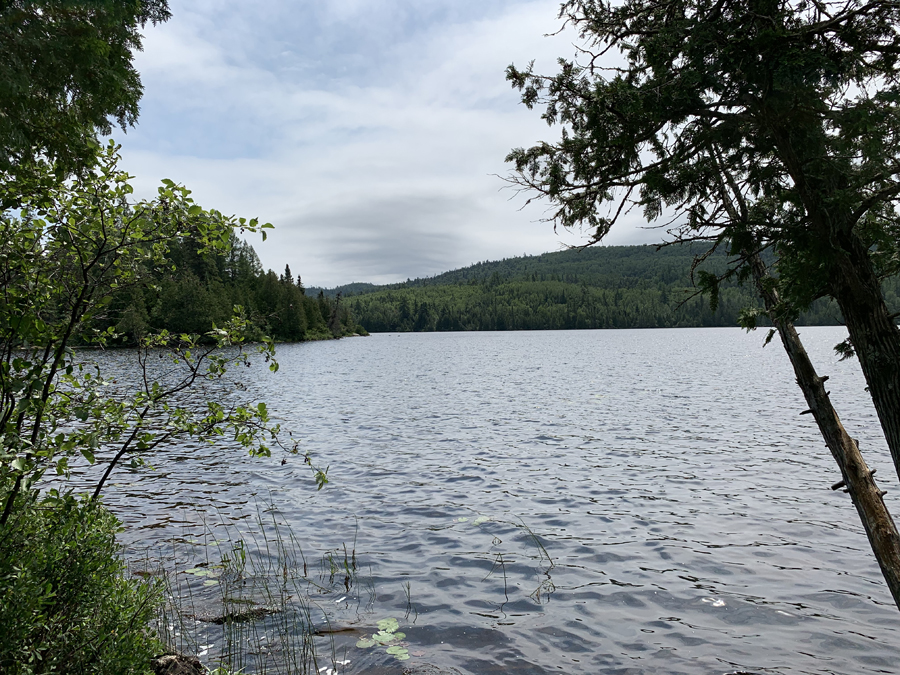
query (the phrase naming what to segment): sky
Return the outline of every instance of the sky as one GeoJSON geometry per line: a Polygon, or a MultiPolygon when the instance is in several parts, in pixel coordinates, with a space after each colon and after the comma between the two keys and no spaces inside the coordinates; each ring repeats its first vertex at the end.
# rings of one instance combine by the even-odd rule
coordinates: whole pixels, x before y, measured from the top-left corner
{"type": "MultiPolygon", "coordinates": [[[[559,31],[558,0],[271,0],[261,4],[223,0],[169,0],[173,16],[166,24],[145,28],[144,49],[134,58],[145,88],[137,126],[113,135],[122,145],[123,167],[135,176],[137,195],[151,197],[163,177],[186,185],[201,206],[274,224],[266,242],[250,238],[264,266],[282,272],[286,264],[309,286],[333,286],[358,281],[386,283],[433,275],[481,261],[556,250],[585,241],[582,233],[555,233],[551,224],[543,221],[549,204],[527,202],[501,179],[510,172],[504,159],[510,149],[556,139],[560,131],[541,121],[539,109],[528,111],[504,77],[510,62],[522,68],[533,58],[536,72],[555,73],[557,57],[573,57],[575,34],[559,31]]],[[[608,244],[650,243],[660,238],[635,215],[608,236],[608,244]]]]}

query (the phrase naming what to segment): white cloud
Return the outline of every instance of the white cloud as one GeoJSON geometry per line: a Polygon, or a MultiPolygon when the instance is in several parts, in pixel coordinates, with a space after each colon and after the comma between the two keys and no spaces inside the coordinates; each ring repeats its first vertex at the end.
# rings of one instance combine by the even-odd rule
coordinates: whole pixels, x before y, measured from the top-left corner
{"type": "MultiPolygon", "coordinates": [[[[542,37],[557,28],[555,0],[485,3],[462,0],[335,0],[325,3],[272,2],[250,12],[245,3],[172,2],[173,18],[164,26],[148,29],[144,52],[136,60],[146,85],[140,123],[125,139],[125,163],[146,193],[159,178],[168,177],[192,187],[199,203],[228,212],[273,222],[277,230],[257,249],[264,265],[280,271],[286,263],[310,285],[332,285],[354,281],[384,282],[437,273],[477,261],[555,250],[561,245],[550,224],[535,222],[544,215],[540,206],[519,210],[524,200],[503,189],[504,155],[512,148],[555,136],[534,111],[527,111],[504,79],[505,65],[538,59],[538,69],[553,71],[556,56],[571,54],[570,36],[542,37]]],[[[648,239],[626,227],[616,234],[615,243],[648,239]]]]}

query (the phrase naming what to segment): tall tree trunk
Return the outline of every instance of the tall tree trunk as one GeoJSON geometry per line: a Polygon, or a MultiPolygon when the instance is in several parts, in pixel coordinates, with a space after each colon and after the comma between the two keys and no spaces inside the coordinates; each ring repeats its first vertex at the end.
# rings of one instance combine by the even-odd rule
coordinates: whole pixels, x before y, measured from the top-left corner
{"type": "Polygon", "coordinates": [[[840,469],[843,479],[840,484],[845,485],[855,506],[885,580],[896,604],[900,609],[900,535],[883,500],[883,493],[876,485],[871,470],[867,467],[856,441],[849,436],[832,405],[823,384],[828,378],[818,376],[792,323],[782,320],[775,311],[778,304],[777,293],[765,282],[768,270],[757,253],[750,257],[754,279],[770,317],[777,329],[794,370],[797,380],[820,432],[840,469]]]}
{"type": "Polygon", "coordinates": [[[764,110],[769,119],[779,119],[770,128],[779,155],[796,187],[798,195],[808,216],[812,234],[821,243],[821,252],[827,257],[830,280],[828,292],[838,303],[859,361],[899,478],[900,474],[900,331],[890,315],[866,246],[855,231],[857,216],[847,207],[828,206],[846,185],[844,172],[825,157],[827,148],[826,131],[817,120],[810,126],[782,126],[789,119],[775,110],[764,110]]]}
{"type": "Polygon", "coordinates": [[[899,479],[900,475],[900,332],[885,303],[880,284],[864,246],[856,236],[850,236],[851,241],[845,246],[849,253],[837,256],[835,265],[837,269],[831,281],[831,294],[837,302],[841,311],[883,430],[899,479]]]}

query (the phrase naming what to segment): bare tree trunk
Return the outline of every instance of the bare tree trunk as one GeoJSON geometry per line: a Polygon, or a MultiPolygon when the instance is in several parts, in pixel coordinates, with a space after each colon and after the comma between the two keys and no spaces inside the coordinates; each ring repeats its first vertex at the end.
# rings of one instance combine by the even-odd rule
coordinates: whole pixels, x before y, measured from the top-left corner
{"type": "Polygon", "coordinates": [[[845,485],[867,534],[871,546],[895,602],[900,609],[900,535],[883,500],[884,493],[876,485],[871,470],[867,467],[856,441],[848,435],[831,403],[823,383],[829,378],[818,376],[792,323],[779,318],[775,310],[778,304],[778,294],[765,282],[768,275],[764,264],[756,253],[751,258],[752,271],[757,287],[791,362],[799,385],[822,435],[840,469],[843,479],[837,486],[845,485]]]}

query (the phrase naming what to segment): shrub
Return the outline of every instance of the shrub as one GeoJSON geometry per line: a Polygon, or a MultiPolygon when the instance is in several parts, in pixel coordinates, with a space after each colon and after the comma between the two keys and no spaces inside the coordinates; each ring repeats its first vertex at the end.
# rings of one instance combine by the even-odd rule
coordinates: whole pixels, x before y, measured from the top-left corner
{"type": "Polygon", "coordinates": [[[123,675],[149,672],[151,658],[165,649],[146,628],[161,597],[160,585],[127,577],[115,536],[120,524],[115,517],[100,505],[67,494],[40,501],[35,493],[19,495],[12,516],[0,529],[0,672],[12,675],[25,675],[50,673],[123,675]]]}

